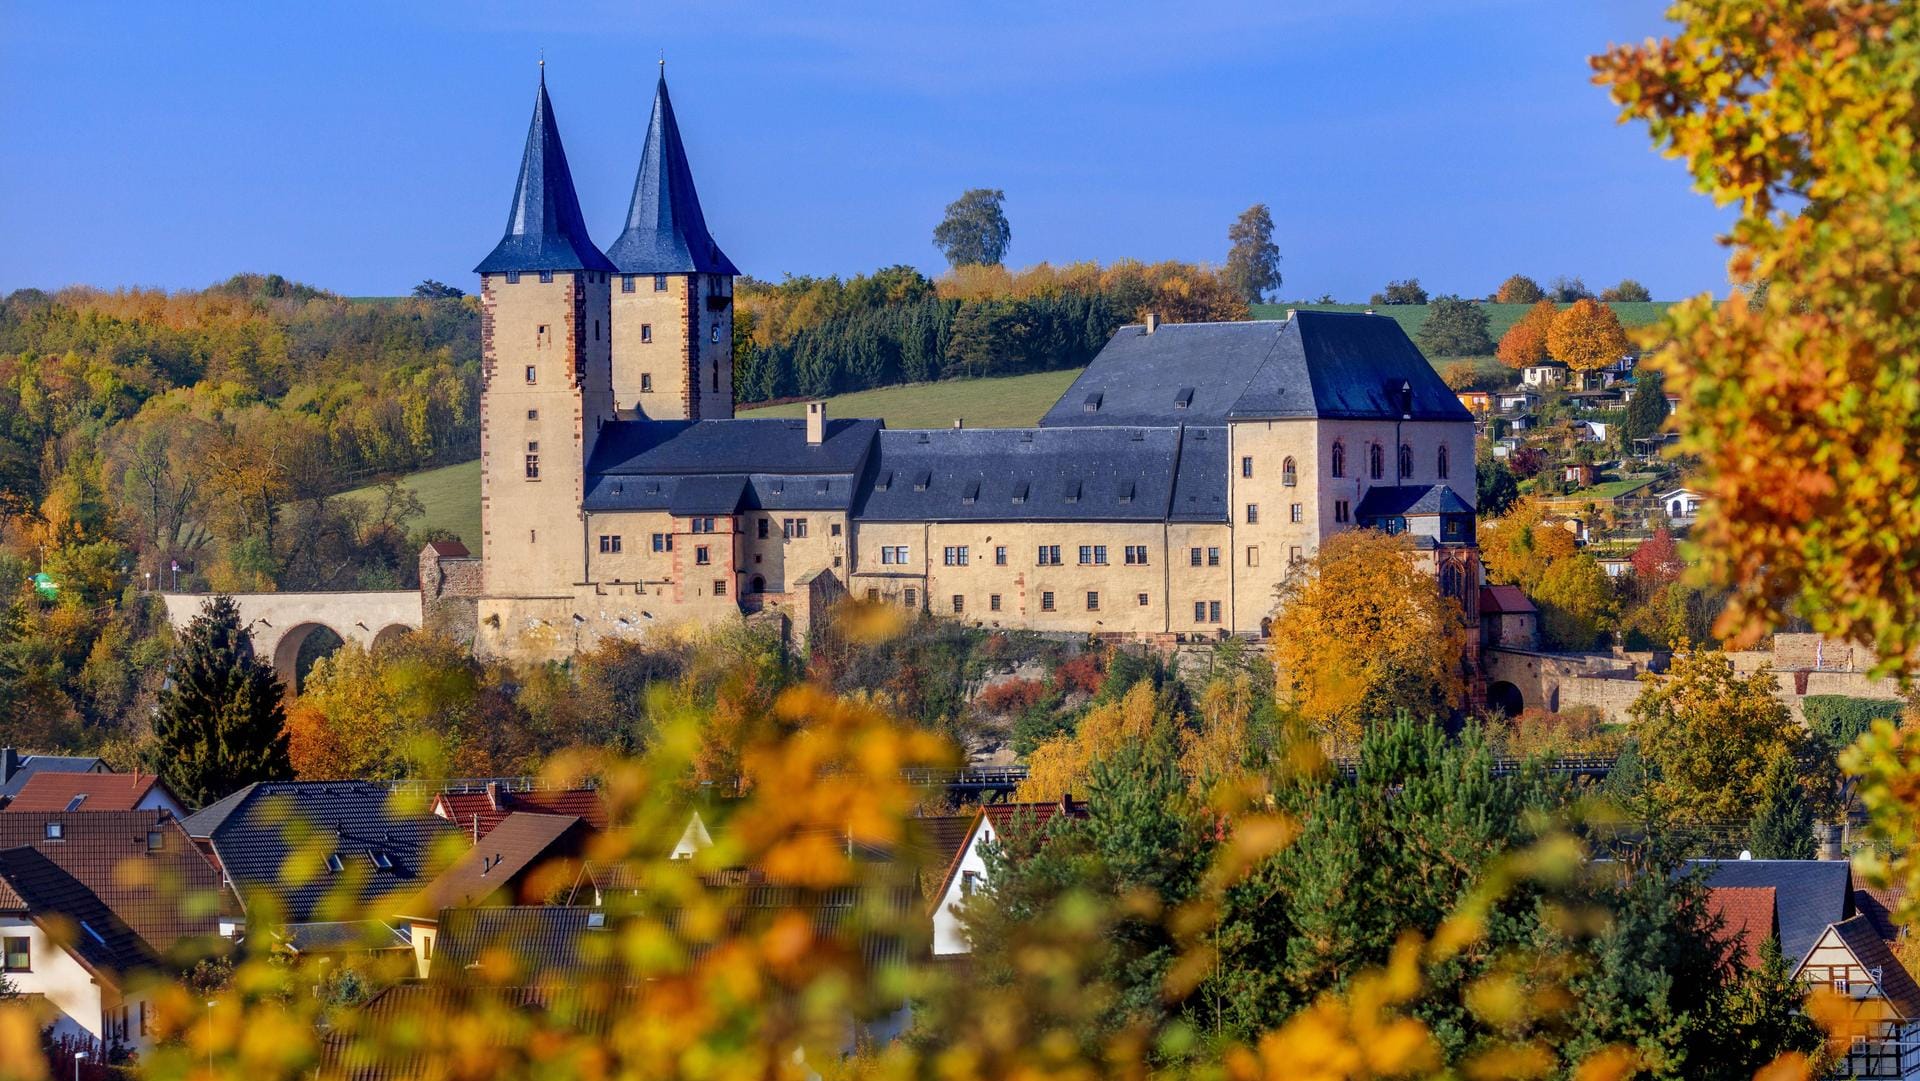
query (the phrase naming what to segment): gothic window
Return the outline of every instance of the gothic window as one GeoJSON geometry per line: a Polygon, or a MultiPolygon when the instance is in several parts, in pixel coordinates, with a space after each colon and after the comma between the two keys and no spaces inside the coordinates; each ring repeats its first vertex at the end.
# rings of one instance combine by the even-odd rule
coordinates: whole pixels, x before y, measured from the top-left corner
{"type": "Polygon", "coordinates": [[[1369,461],[1371,478],[1375,480],[1384,478],[1384,451],[1382,446],[1376,443],[1371,445],[1369,449],[1369,461]]]}
{"type": "Polygon", "coordinates": [[[1337,442],[1332,445],[1330,456],[1330,476],[1338,478],[1344,476],[1344,447],[1342,443],[1337,442]]]}
{"type": "Polygon", "coordinates": [[[1437,476],[1442,479],[1448,479],[1450,472],[1450,457],[1448,448],[1442,444],[1437,453],[1437,476]]]}
{"type": "Polygon", "coordinates": [[[1412,448],[1407,444],[1402,444],[1399,453],[1399,479],[1405,479],[1413,475],[1413,455],[1412,448]]]}
{"type": "Polygon", "coordinates": [[[1294,458],[1290,456],[1284,459],[1282,469],[1282,478],[1283,486],[1295,486],[1297,482],[1296,464],[1294,458]]]}

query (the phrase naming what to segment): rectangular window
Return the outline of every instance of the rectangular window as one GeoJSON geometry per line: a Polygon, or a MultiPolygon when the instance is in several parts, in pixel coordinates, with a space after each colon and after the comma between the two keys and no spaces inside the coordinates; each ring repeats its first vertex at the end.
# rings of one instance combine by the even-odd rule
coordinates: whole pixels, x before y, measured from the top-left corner
{"type": "Polygon", "coordinates": [[[1062,561],[1061,554],[1061,546],[1057,545],[1038,545],[1037,559],[1038,565],[1060,565],[1062,561]]]}
{"type": "Polygon", "coordinates": [[[989,602],[990,611],[997,612],[1001,611],[1001,595],[996,593],[990,595],[989,602]]]}
{"type": "Polygon", "coordinates": [[[1092,546],[1088,545],[1080,545],[1078,551],[1078,562],[1082,565],[1089,565],[1092,561],[1092,546]]]}
{"type": "Polygon", "coordinates": [[[653,389],[653,383],[651,373],[643,373],[641,377],[641,392],[651,392],[653,389]]]}
{"type": "Polygon", "coordinates": [[[1207,552],[1207,566],[1220,566],[1220,549],[1217,547],[1208,547],[1207,552]]]}
{"type": "Polygon", "coordinates": [[[537,380],[537,368],[533,365],[527,365],[525,368],[525,382],[530,385],[536,384],[537,380]]]}
{"type": "Polygon", "coordinates": [[[963,595],[956,594],[951,597],[952,611],[956,614],[962,614],[964,611],[964,599],[963,595]]]}
{"type": "Polygon", "coordinates": [[[713,596],[726,596],[728,592],[728,582],[724,579],[718,579],[713,581],[713,596]]]}
{"type": "Polygon", "coordinates": [[[538,421],[538,409],[529,409],[527,412],[527,420],[532,421],[538,421]]]}
{"type": "Polygon", "coordinates": [[[539,279],[541,283],[553,283],[553,271],[549,270],[543,270],[539,272],[539,279]]]}
{"type": "Polygon", "coordinates": [[[17,937],[9,936],[4,939],[4,970],[10,972],[27,972],[31,970],[30,938],[23,936],[17,937]]]}
{"type": "Polygon", "coordinates": [[[1096,591],[1088,591],[1086,595],[1087,611],[1098,611],[1100,607],[1099,593],[1096,591]]]}
{"type": "Polygon", "coordinates": [[[1125,565],[1144,565],[1148,564],[1147,551],[1147,545],[1130,545],[1125,548],[1124,559],[1125,565]]]}
{"type": "Polygon", "coordinates": [[[916,588],[908,587],[903,592],[903,602],[904,606],[910,609],[914,609],[918,607],[918,596],[916,588]]]}
{"type": "Polygon", "coordinates": [[[1097,566],[1103,566],[1108,564],[1108,550],[1106,545],[1095,545],[1093,548],[1093,564],[1097,566]]]}
{"type": "Polygon", "coordinates": [[[646,344],[651,343],[653,339],[653,334],[651,324],[642,324],[641,331],[641,343],[646,344]]]}
{"type": "Polygon", "coordinates": [[[965,546],[945,546],[943,553],[943,561],[946,566],[969,566],[969,548],[965,546]]]}
{"type": "Polygon", "coordinates": [[[1289,552],[1289,565],[1295,564],[1301,561],[1302,557],[1302,548],[1299,546],[1291,546],[1289,552]]]}
{"type": "Polygon", "coordinates": [[[1258,508],[1257,504],[1250,503],[1246,505],[1245,522],[1250,525],[1258,523],[1258,508]]]}
{"type": "Polygon", "coordinates": [[[709,565],[711,561],[710,558],[710,548],[704,545],[696,546],[696,565],[709,565]]]}
{"type": "Polygon", "coordinates": [[[149,1004],[143,1000],[138,1003],[139,1034],[142,1038],[149,1036],[149,1004]]]}
{"type": "Polygon", "coordinates": [[[769,538],[770,532],[770,519],[762,517],[757,522],[757,535],[758,539],[765,539],[769,538]]]}
{"type": "Polygon", "coordinates": [[[1211,601],[1209,604],[1209,622],[1217,624],[1221,622],[1221,610],[1222,606],[1220,601],[1211,601]]]}
{"type": "Polygon", "coordinates": [[[623,293],[631,293],[635,292],[635,275],[629,274],[621,275],[621,287],[623,293]]]}
{"type": "Polygon", "coordinates": [[[1003,566],[1007,564],[1007,546],[996,546],[994,561],[996,565],[1003,566]]]}
{"type": "Polygon", "coordinates": [[[897,546],[881,546],[881,564],[886,565],[906,565],[909,561],[909,546],[901,545],[897,546]]]}
{"type": "Polygon", "coordinates": [[[1297,524],[1304,522],[1304,505],[1300,503],[1294,503],[1290,505],[1290,521],[1297,524]]]}
{"type": "Polygon", "coordinates": [[[1202,549],[1198,547],[1190,548],[1190,565],[1197,567],[1202,565],[1202,549]]]}
{"type": "Polygon", "coordinates": [[[657,292],[662,291],[666,291],[668,275],[664,273],[656,273],[654,276],[654,290],[657,292]]]}
{"type": "Polygon", "coordinates": [[[1257,545],[1251,545],[1246,548],[1246,565],[1250,567],[1258,566],[1259,562],[1259,549],[1257,545]]]}
{"type": "Polygon", "coordinates": [[[1041,598],[1041,607],[1043,612],[1051,612],[1055,610],[1054,597],[1054,593],[1050,591],[1043,591],[1041,598]]]}
{"type": "Polygon", "coordinates": [[[655,553],[671,552],[673,548],[671,534],[655,533],[651,535],[652,549],[655,553]]]}
{"type": "Polygon", "coordinates": [[[1197,600],[1194,604],[1194,621],[1197,623],[1205,623],[1206,608],[1205,602],[1197,600]]]}
{"type": "Polygon", "coordinates": [[[782,519],[783,537],[787,539],[804,539],[808,536],[807,520],[803,518],[794,518],[790,519],[782,519]]]}
{"type": "Polygon", "coordinates": [[[691,532],[698,534],[702,533],[709,534],[714,533],[716,528],[716,519],[712,517],[698,517],[691,519],[691,532]]]}
{"type": "Polygon", "coordinates": [[[527,480],[540,479],[538,441],[530,441],[527,445],[527,449],[524,459],[524,473],[527,480]]]}
{"type": "Polygon", "coordinates": [[[518,284],[520,279],[520,273],[517,271],[509,271],[505,273],[506,284],[518,284]]]}
{"type": "Polygon", "coordinates": [[[602,554],[619,554],[622,549],[622,541],[620,535],[599,535],[599,549],[602,554]]]}
{"type": "Polygon", "coordinates": [[[1241,476],[1244,478],[1252,478],[1254,474],[1253,471],[1253,458],[1250,456],[1243,456],[1241,460],[1241,476]]]}
{"type": "Polygon", "coordinates": [[[867,601],[870,603],[877,603],[880,599],[879,589],[870,587],[867,591],[867,601]]]}
{"type": "Polygon", "coordinates": [[[1137,605],[1142,607],[1149,606],[1150,602],[1150,597],[1148,593],[1137,593],[1137,605]]]}
{"type": "Polygon", "coordinates": [[[1350,516],[1350,506],[1349,501],[1344,500],[1340,500],[1335,502],[1335,513],[1334,515],[1336,523],[1345,523],[1349,522],[1350,516]]]}

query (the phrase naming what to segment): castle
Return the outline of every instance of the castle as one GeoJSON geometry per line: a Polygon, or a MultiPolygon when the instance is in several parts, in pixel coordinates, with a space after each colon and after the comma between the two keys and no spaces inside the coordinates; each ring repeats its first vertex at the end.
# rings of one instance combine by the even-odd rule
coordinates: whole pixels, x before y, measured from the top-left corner
{"type": "Polygon", "coordinates": [[[1446,590],[1478,617],[1473,420],[1393,319],[1367,314],[1297,312],[1282,321],[1124,326],[1035,428],[891,430],[880,420],[833,418],[815,401],[803,419],[734,419],[731,357],[734,266],[708,232],[662,71],[624,229],[604,252],[589,239],[542,74],[505,234],[478,267],[483,311],[482,478],[483,561],[452,547],[423,554],[423,589],[431,602],[464,593],[479,652],[533,659],[564,657],[607,638],[779,610],[803,633],[845,594],[988,626],[1176,641],[1265,633],[1280,578],[1333,532],[1366,525],[1410,533],[1446,590]]]}

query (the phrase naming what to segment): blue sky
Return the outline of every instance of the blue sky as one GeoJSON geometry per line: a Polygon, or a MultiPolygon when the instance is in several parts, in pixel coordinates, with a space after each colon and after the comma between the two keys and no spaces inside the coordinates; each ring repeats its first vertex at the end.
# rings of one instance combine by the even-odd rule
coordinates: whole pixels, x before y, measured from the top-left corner
{"type": "Polygon", "coordinates": [[[18,0],[0,6],[0,107],[7,118],[0,164],[0,290],[73,284],[196,287],[244,270],[279,273],[352,295],[400,293],[427,276],[465,286],[502,229],[543,50],[560,125],[595,240],[610,243],[625,210],[661,51],[711,228],[737,264],[754,276],[855,273],[896,262],[942,268],[928,237],[945,204],[968,186],[1004,188],[1014,237],[1009,264],[1113,258],[1223,260],[1229,221],[1254,201],[1273,207],[1287,296],[1362,299],[1390,278],[1417,276],[1432,292],[1488,293],[1507,273],[1578,274],[1596,288],[1632,275],[1662,298],[1724,288],[1723,213],[1690,190],[1681,164],[1657,157],[1640,126],[1622,126],[1585,63],[1592,51],[1662,32],[1660,2],[1418,2],[807,4],[577,0],[566,3],[103,4],[74,0],[18,0]]]}

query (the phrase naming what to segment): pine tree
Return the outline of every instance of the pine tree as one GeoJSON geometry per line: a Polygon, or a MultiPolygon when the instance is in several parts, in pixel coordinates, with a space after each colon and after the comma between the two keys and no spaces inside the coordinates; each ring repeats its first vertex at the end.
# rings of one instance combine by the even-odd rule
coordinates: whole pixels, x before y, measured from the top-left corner
{"type": "Polygon", "coordinates": [[[1812,859],[1815,854],[1813,840],[1813,811],[1800,784],[1791,755],[1777,754],[1769,765],[1750,829],[1750,846],[1755,859],[1812,859]]]}
{"type": "Polygon", "coordinates": [[[230,597],[218,596],[210,599],[185,631],[175,651],[168,683],[159,696],[154,719],[157,746],[152,765],[172,790],[191,806],[201,806],[252,782],[291,778],[282,687],[271,665],[255,657],[250,636],[240,622],[238,607],[230,597]]]}
{"type": "Polygon", "coordinates": [[[1634,394],[1627,405],[1622,423],[1623,433],[1628,440],[1650,438],[1659,433],[1667,419],[1669,410],[1664,388],[1664,381],[1660,373],[1644,370],[1636,373],[1634,394]]]}

